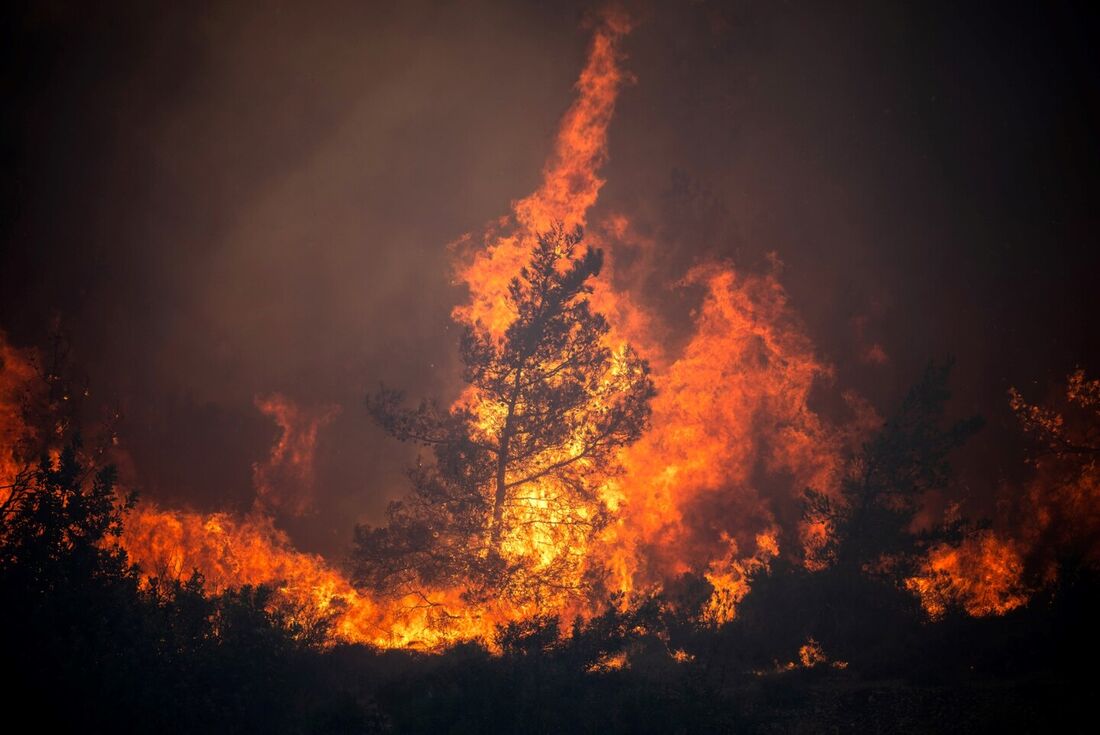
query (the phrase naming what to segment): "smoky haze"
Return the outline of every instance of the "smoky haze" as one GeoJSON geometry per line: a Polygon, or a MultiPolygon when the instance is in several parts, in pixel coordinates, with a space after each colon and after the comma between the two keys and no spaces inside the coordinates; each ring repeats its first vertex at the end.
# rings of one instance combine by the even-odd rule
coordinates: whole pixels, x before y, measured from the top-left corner
{"type": "MultiPolygon", "coordinates": [[[[17,344],[40,344],[59,319],[99,404],[121,404],[132,483],[153,499],[205,509],[246,508],[253,502],[252,471],[280,432],[255,406],[255,396],[279,393],[306,407],[342,407],[320,432],[312,513],[283,521],[304,547],[339,555],[355,522],[374,520],[405,488],[402,468],[413,456],[373,428],[361,402],[380,381],[423,395],[453,396],[459,385],[451,310],[464,296],[452,283],[447,243],[508,212],[510,202],[533,191],[584,58],[586,3],[321,3],[256,8],[244,2],[189,6],[33,4],[5,11],[6,70],[3,287],[0,325],[17,344]]],[[[985,414],[991,424],[970,450],[967,478],[980,498],[1015,470],[1005,392],[1014,384],[1040,398],[1076,364],[1100,370],[1093,321],[1100,299],[1091,283],[1100,260],[1093,246],[1097,186],[1095,16],[1071,4],[987,14],[950,5],[717,3],[633,4],[638,26],[624,44],[634,82],[623,91],[610,131],[610,156],[597,214],[623,212],[656,249],[645,299],[684,323],[694,302],[671,284],[702,258],[725,258],[752,272],[775,267],[822,358],[837,367],[837,385],[856,390],[884,412],[929,359],[955,355],[956,411],[985,414]]]]}

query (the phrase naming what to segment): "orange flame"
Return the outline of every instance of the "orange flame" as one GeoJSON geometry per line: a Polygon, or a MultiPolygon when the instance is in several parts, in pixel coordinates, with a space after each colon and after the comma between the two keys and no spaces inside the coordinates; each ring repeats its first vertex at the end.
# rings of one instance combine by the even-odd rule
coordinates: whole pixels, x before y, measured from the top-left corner
{"type": "Polygon", "coordinates": [[[1036,440],[1038,454],[1029,461],[1036,471],[1010,511],[1001,511],[1000,525],[1012,533],[974,532],[957,545],[939,545],[931,549],[919,573],[907,581],[907,586],[919,595],[925,611],[935,619],[954,606],[976,616],[1003,614],[1026,604],[1034,589],[1057,580],[1060,558],[1074,558],[1094,567],[1100,564],[1100,470],[1097,428],[1100,423],[1100,379],[1088,380],[1083,369],[1068,375],[1062,397],[1056,397],[1051,406],[1030,405],[1016,389],[1010,390],[1010,405],[1025,432],[1036,440]],[[1025,577],[1025,567],[1032,571],[1025,577]]]}
{"type": "Polygon", "coordinates": [[[757,564],[779,553],[773,510],[763,499],[762,485],[781,476],[793,478],[790,487],[833,491],[841,466],[843,438],[807,406],[814,380],[828,377],[831,371],[814,357],[811,345],[790,313],[784,291],[774,276],[740,276],[728,267],[712,266],[693,270],[686,282],[704,285],[707,292],[695,318],[695,332],[680,356],[654,377],[658,388],[650,433],[624,452],[625,476],[606,491],[612,508],[621,506],[621,523],[614,528],[619,587],[629,588],[638,582],[654,583],[691,570],[706,569],[712,582],[726,574],[744,575],[730,557],[742,547],[757,564]]]}
{"type": "Polygon", "coordinates": [[[617,11],[609,10],[604,13],[594,35],[586,64],[576,85],[578,97],[565,114],[556,139],[554,150],[543,171],[543,183],[537,191],[514,203],[512,221],[505,217],[484,236],[480,249],[469,234],[452,245],[459,257],[455,277],[470,288],[470,302],[455,309],[455,320],[481,325],[495,335],[501,335],[516,315],[509,313],[505,298],[509,282],[528,261],[537,236],[559,222],[569,229],[586,225],[588,211],[595,203],[604,181],[597,173],[607,158],[607,134],[620,87],[628,77],[621,67],[620,41],[631,29],[630,18],[617,11]],[[500,232],[510,225],[513,229],[505,234],[500,232]]]}
{"type": "Polygon", "coordinates": [[[443,601],[458,609],[460,600],[445,597],[431,601],[413,596],[379,603],[353,587],[345,575],[321,557],[296,550],[285,533],[275,527],[272,518],[256,511],[240,518],[227,513],[206,514],[162,508],[144,501],[127,516],[121,544],[147,577],[174,579],[186,578],[195,570],[201,571],[207,591],[216,592],[243,585],[273,585],[282,601],[290,603],[303,617],[332,616],[334,639],[384,647],[413,647],[435,649],[492,629],[474,611],[470,615],[443,613],[443,601]]]}
{"type": "Polygon", "coordinates": [[[279,510],[298,516],[309,510],[312,500],[311,493],[314,482],[314,458],[318,432],[334,418],[339,411],[337,406],[327,406],[312,415],[281,394],[276,393],[265,397],[256,396],[255,405],[260,411],[274,420],[282,432],[266,461],[253,464],[253,482],[257,494],[256,503],[272,510],[279,510]]]}
{"type": "Polygon", "coordinates": [[[942,617],[952,606],[958,606],[973,616],[1001,615],[1026,603],[1029,595],[1022,582],[1024,562],[1018,544],[1001,538],[990,532],[982,532],[967,537],[958,545],[940,544],[931,549],[919,574],[906,581],[906,587],[917,594],[925,611],[933,618],[942,617]]]}
{"type": "Polygon", "coordinates": [[[352,585],[347,576],[320,556],[297,550],[286,533],[276,527],[271,509],[297,509],[306,507],[298,492],[307,500],[312,486],[312,466],[318,432],[338,411],[330,405],[312,413],[282,396],[277,395],[255,401],[260,410],[273,418],[282,430],[267,461],[254,466],[256,498],[252,511],[243,516],[223,512],[207,513],[165,508],[144,500],[126,516],[120,544],[146,578],[184,579],[197,571],[202,575],[205,589],[213,593],[244,585],[273,585],[281,602],[289,603],[297,614],[309,619],[331,618],[333,639],[385,647],[412,647],[436,649],[457,641],[486,635],[497,621],[506,619],[492,608],[463,609],[459,591],[433,591],[432,597],[415,593],[396,599],[375,600],[352,585]],[[277,472],[279,486],[269,484],[277,472]]]}
{"type": "Polygon", "coordinates": [[[34,431],[26,422],[25,414],[26,410],[25,399],[36,377],[33,356],[30,352],[18,349],[10,345],[0,331],[0,506],[7,501],[19,473],[29,458],[25,455],[28,444],[33,444],[34,431]]]}

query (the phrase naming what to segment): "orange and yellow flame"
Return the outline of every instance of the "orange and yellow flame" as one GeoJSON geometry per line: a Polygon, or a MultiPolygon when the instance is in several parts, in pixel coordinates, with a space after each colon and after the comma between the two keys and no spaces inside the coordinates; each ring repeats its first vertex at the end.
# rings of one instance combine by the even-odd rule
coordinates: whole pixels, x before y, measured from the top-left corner
{"type": "Polygon", "coordinates": [[[1019,544],[987,531],[967,536],[959,545],[941,544],[931,549],[919,573],[906,581],[906,587],[919,596],[922,606],[932,619],[942,617],[950,608],[958,606],[972,616],[1001,615],[1026,603],[1029,595],[1022,582],[1024,562],[1019,544]]]}

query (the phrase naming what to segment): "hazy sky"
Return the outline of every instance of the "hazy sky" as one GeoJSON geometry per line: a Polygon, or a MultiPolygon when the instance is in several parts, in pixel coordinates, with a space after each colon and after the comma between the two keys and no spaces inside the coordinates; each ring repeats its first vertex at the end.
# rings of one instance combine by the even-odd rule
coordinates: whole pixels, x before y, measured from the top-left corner
{"type": "MultiPolygon", "coordinates": [[[[403,492],[402,466],[411,455],[384,438],[362,410],[363,396],[381,380],[429,395],[454,391],[455,333],[447,315],[463,294],[451,285],[445,244],[499,216],[534,187],[585,56],[587,2],[51,3],[3,10],[5,97],[0,326],[21,345],[40,342],[60,316],[99,402],[124,406],[123,434],[147,496],[211,508],[248,506],[252,462],[263,458],[278,429],[253,406],[253,396],[279,390],[306,407],[337,403],[344,409],[322,432],[318,460],[318,513],[291,525],[306,547],[337,553],[357,520],[377,518],[388,499],[403,492]]],[[[703,257],[723,257],[750,271],[763,269],[773,250],[785,264],[782,279],[822,357],[837,367],[837,383],[858,390],[885,412],[929,358],[956,356],[957,410],[983,412],[991,425],[971,450],[971,463],[991,486],[1014,458],[998,449],[1009,424],[1004,391],[1016,384],[1038,398],[1078,363],[1100,373],[1100,351],[1095,335],[1098,209],[1096,15],[1070,3],[1036,3],[1032,10],[960,9],[957,3],[627,3],[640,24],[624,45],[635,81],[624,90],[611,127],[607,181],[596,213],[621,212],[658,244],[658,263],[671,280],[703,257]]],[[[651,301],[676,311],[678,297],[655,283],[651,301]]]]}

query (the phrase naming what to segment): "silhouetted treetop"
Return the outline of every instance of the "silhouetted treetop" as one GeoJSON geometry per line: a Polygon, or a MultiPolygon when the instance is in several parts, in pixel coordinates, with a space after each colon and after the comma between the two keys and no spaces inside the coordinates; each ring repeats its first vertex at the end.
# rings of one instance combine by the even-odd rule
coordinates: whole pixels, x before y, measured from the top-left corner
{"type": "Polygon", "coordinates": [[[947,386],[951,363],[929,365],[918,382],[912,387],[895,413],[863,447],[842,487],[839,500],[807,490],[807,514],[810,520],[824,520],[832,530],[825,553],[836,563],[857,572],[886,560],[890,561],[897,575],[903,571],[898,565],[912,560],[918,539],[912,532],[912,523],[928,491],[946,487],[951,479],[949,455],[982,427],[983,421],[979,416],[948,423],[945,419],[946,404],[950,394],[947,386]]]}
{"type": "Polygon", "coordinates": [[[540,237],[529,262],[510,283],[507,297],[514,319],[499,337],[478,325],[466,326],[459,347],[467,388],[458,404],[448,410],[429,400],[412,409],[403,408],[401,393],[383,388],[367,400],[372,415],[396,438],[430,447],[434,458],[412,469],[413,492],[390,507],[387,527],[358,529],[357,556],[360,579],[375,588],[404,589],[410,583],[464,582],[500,590],[524,576],[523,586],[545,582],[574,584],[578,561],[569,552],[607,520],[596,491],[604,478],[616,471],[616,450],[638,439],[647,426],[653,389],[647,364],[627,345],[611,346],[607,321],[590,307],[588,281],[599,274],[603,261],[602,251],[582,245],[580,231],[568,232],[559,227],[540,237]],[[537,554],[531,545],[535,536],[544,542],[537,554]]]}

